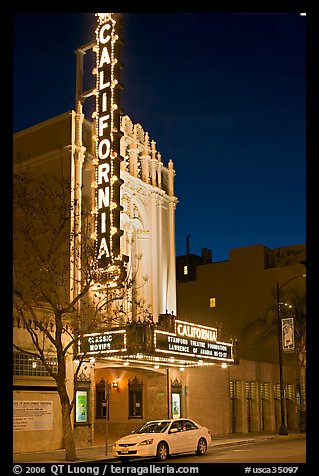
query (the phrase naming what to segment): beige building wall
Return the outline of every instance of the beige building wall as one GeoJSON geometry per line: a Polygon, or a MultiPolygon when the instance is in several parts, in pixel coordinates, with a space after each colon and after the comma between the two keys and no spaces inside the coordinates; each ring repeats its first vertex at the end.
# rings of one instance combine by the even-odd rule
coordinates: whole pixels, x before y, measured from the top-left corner
{"type": "MultiPolygon", "coordinates": [[[[283,287],[280,296],[282,300],[287,299],[287,291],[291,289],[305,295],[306,280],[302,276],[306,271],[305,266],[300,262],[306,259],[306,245],[297,245],[284,248],[270,249],[261,244],[231,250],[229,260],[200,265],[196,267],[196,279],[189,281],[177,281],[178,318],[184,320],[210,326],[222,325],[222,334],[227,340],[231,337],[238,339],[239,359],[278,362],[278,343],[276,337],[261,342],[254,340],[254,336],[245,331],[245,326],[259,318],[266,317],[270,310],[276,309],[276,286],[278,281],[279,287],[292,278],[300,276],[288,286],[283,287]],[[210,301],[211,297],[215,298],[215,307],[210,307],[210,301]]],[[[295,356],[286,354],[284,364],[293,362],[295,356]]],[[[180,257],[180,266],[188,256],[180,257]]]]}
{"type": "Polygon", "coordinates": [[[28,379],[15,379],[15,385],[28,386],[28,390],[15,390],[13,396],[13,402],[26,402],[27,410],[20,410],[21,418],[29,422],[28,428],[34,429],[22,430],[14,429],[13,453],[40,451],[44,451],[62,448],[62,422],[59,397],[56,391],[37,390],[32,391],[32,386],[45,386],[48,382],[51,386],[51,382],[46,379],[36,378],[30,378],[28,379]],[[37,425],[40,417],[34,416],[35,412],[31,413],[33,403],[38,407],[38,402],[49,402],[51,406],[50,414],[46,417],[48,429],[37,429],[37,425]]]}
{"type": "Polygon", "coordinates": [[[185,371],[186,384],[187,412],[187,417],[191,418],[208,427],[212,435],[217,434],[226,434],[230,432],[229,407],[229,395],[228,372],[228,368],[223,368],[218,365],[208,368],[193,368],[185,371]]]}
{"type": "MultiPolygon", "coordinates": [[[[192,419],[208,427],[213,436],[234,433],[263,432],[274,432],[279,430],[279,401],[274,389],[279,386],[278,366],[269,363],[241,361],[239,365],[233,365],[224,368],[218,365],[207,367],[186,368],[182,371],[176,368],[156,370],[151,368],[133,367],[128,370],[121,368],[103,367],[95,369],[92,375],[92,392],[94,396],[96,384],[103,380],[112,383],[113,379],[118,380],[119,385],[118,389],[111,389],[110,406],[108,425],[108,437],[110,442],[131,432],[148,420],[172,418],[172,393],[176,384],[179,386],[181,394],[181,416],[192,419]],[[128,414],[128,383],[136,378],[143,383],[143,418],[130,418],[128,414]]],[[[296,390],[294,383],[289,396],[287,393],[287,412],[290,429],[298,429],[297,403],[295,394],[296,390]]],[[[94,418],[94,444],[103,444],[105,439],[106,420],[94,418]]],[[[293,368],[284,366],[284,374],[287,382],[295,382],[296,376],[293,368]]]]}
{"type": "MultiPolygon", "coordinates": [[[[31,355],[24,354],[23,362],[14,360],[13,388],[12,397],[14,406],[13,415],[13,452],[46,451],[63,447],[62,421],[60,401],[55,380],[47,375],[41,375],[39,369],[40,361],[31,355]],[[40,402],[50,402],[46,411],[42,411],[40,402]],[[19,406],[15,402],[23,402],[19,406]]],[[[14,312],[13,327],[13,342],[18,346],[30,352],[34,351],[30,337],[17,313],[14,312]]],[[[68,390],[72,396],[73,390],[73,362],[72,355],[69,351],[66,355],[68,390]]],[[[52,356],[52,365],[57,364],[47,339],[44,345],[44,351],[48,356],[52,356]]],[[[50,314],[47,310],[38,308],[36,311],[39,317],[43,314],[43,319],[48,319],[50,314]]],[[[69,340],[66,334],[63,339],[65,346],[69,340]]],[[[41,333],[33,329],[41,340],[41,333]]],[[[52,327],[52,334],[55,328],[52,327]]]]}
{"type": "MultiPolygon", "coordinates": [[[[111,384],[108,417],[109,417],[107,430],[109,434],[110,441],[114,441],[117,438],[132,431],[147,421],[154,419],[167,418],[167,382],[166,371],[158,372],[151,369],[139,368],[133,368],[129,370],[125,370],[121,368],[100,367],[95,370],[92,383],[92,391],[94,392],[97,384],[103,381],[111,384]],[[143,414],[141,418],[129,418],[129,397],[128,384],[135,379],[142,383],[143,389],[143,414]],[[119,383],[117,388],[112,388],[112,382],[115,380],[119,383]]],[[[102,445],[105,440],[106,423],[104,418],[96,418],[96,409],[94,405],[93,411],[94,431],[94,442],[102,445]]]]}
{"type": "MultiPolygon", "coordinates": [[[[229,373],[230,384],[234,387],[233,400],[231,395],[230,405],[235,407],[235,420],[233,424],[232,432],[248,432],[277,431],[281,423],[280,418],[279,365],[268,363],[242,360],[238,366],[229,366],[229,373]]],[[[297,371],[296,367],[290,366],[283,366],[284,384],[286,391],[286,402],[285,400],[289,428],[294,429],[298,429],[297,387],[296,389],[297,375],[297,371]]]]}

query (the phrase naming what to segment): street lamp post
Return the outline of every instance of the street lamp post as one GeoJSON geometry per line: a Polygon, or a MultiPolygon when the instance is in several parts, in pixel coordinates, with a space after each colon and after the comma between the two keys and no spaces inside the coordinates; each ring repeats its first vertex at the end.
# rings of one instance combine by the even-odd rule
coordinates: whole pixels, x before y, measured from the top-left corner
{"type": "Polygon", "coordinates": [[[307,275],[303,274],[291,278],[280,286],[277,281],[277,312],[278,334],[278,340],[279,362],[279,368],[280,390],[280,394],[281,416],[281,425],[279,431],[279,435],[288,435],[288,431],[286,423],[285,412],[285,393],[283,376],[282,353],[282,334],[280,312],[280,291],[285,285],[294,280],[300,277],[304,277],[307,275]]]}
{"type": "Polygon", "coordinates": [[[285,393],[284,386],[283,377],[282,354],[282,337],[281,330],[280,307],[280,289],[278,281],[277,284],[277,309],[278,331],[278,335],[279,357],[279,368],[280,390],[280,394],[281,416],[281,425],[279,431],[279,435],[288,435],[288,431],[287,427],[285,423],[285,418],[284,393],[285,393]]]}

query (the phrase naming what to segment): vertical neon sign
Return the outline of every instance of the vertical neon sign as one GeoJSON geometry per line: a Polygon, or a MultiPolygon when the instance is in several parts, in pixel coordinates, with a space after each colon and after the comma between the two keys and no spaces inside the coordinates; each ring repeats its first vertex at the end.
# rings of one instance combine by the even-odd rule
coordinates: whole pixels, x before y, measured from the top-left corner
{"type": "Polygon", "coordinates": [[[96,259],[102,280],[119,279],[120,268],[123,266],[122,257],[120,253],[120,238],[123,233],[120,229],[120,187],[123,182],[120,177],[120,140],[121,136],[120,127],[119,93],[120,89],[119,79],[120,65],[118,60],[120,48],[119,25],[115,13],[97,13],[96,44],[96,155],[97,159],[96,176],[96,206],[97,220],[96,225],[97,246],[96,259]]]}

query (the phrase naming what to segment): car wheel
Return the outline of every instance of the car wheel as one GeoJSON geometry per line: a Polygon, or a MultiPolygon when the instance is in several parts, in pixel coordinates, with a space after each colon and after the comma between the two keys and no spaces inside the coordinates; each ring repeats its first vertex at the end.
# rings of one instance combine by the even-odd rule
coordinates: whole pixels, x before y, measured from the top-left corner
{"type": "Polygon", "coordinates": [[[169,452],[167,444],[164,442],[160,442],[158,445],[156,455],[156,459],[161,461],[165,461],[168,457],[169,456],[169,452]]]}
{"type": "Polygon", "coordinates": [[[196,451],[197,456],[198,455],[204,455],[206,453],[207,449],[207,443],[204,437],[199,439],[196,451]]]}

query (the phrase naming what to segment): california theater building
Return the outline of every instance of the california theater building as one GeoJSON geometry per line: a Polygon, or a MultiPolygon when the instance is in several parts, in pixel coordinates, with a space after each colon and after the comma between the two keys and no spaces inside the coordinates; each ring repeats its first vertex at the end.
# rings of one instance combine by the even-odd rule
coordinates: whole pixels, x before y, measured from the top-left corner
{"type": "MultiPolygon", "coordinates": [[[[124,274],[131,282],[128,293],[112,303],[104,312],[110,321],[106,328],[86,333],[84,322],[79,347],[67,356],[69,392],[72,396],[74,369],[80,357],[83,361],[77,381],[73,419],[78,446],[100,444],[128,433],[146,421],[159,418],[188,417],[206,425],[213,435],[238,432],[276,430],[276,403],[273,389],[278,383],[278,370],[275,365],[250,362],[241,363],[236,341],[223,338],[217,326],[179,319],[176,297],[175,215],[178,200],[174,192],[174,164],[162,157],[155,140],[138,124],[133,124],[128,115],[121,115],[118,106],[116,44],[118,37],[114,20],[109,14],[100,14],[97,30],[96,113],[93,121],[84,117],[80,100],[76,109],[14,134],[14,172],[25,170],[37,177],[61,174],[69,180],[70,203],[74,203],[70,245],[70,283],[78,276],[73,254],[79,244],[76,240],[83,224],[78,218],[84,208],[91,208],[92,239],[96,242],[95,262],[100,273],[99,294],[108,293],[114,269],[126,270],[124,274]],[[245,395],[245,381],[253,382],[249,409],[245,395]],[[235,398],[237,409],[237,428],[231,426],[235,398]],[[260,406],[260,383],[264,383],[264,404],[260,406]],[[242,382],[232,389],[233,381],[242,382]]],[[[40,362],[29,355],[14,351],[14,407],[17,412],[14,424],[14,452],[50,450],[63,447],[61,419],[57,389],[40,362]]],[[[17,314],[14,311],[13,340],[31,351],[32,346],[17,314]]],[[[287,379],[294,381],[294,369],[286,368],[287,379]]],[[[88,293],[88,300],[95,301],[96,288],[88,293]]],[[[298,417],[289,419],[291,426],[296,427],[298,417]]],[[[70,298],[75,291],[70,284],[70,298]]]]}
{"type": "MultiPolygon", "coordinates": [[[[122,243],[137,278],[127,300],[116,303],[114,312],[122,316],[121,325],[114,329],[93,335],[84,335],[78,353],[85,352],[86,356],[80,375],[80,387],[74,421],[79,446],[101,442],[105,440],[105,420],[107,416],[109,439],[130,431],[149,419],[184,415],[206,423],[211,419],[210,426],[220,433],[229,432],[228,367],[236,361],[233,342],[220,342],[217,328],[205,326],[178,320],[176,309],[175,238],[174,226],[176,199],[174,195],[174,171],[172,162],[165,166],[155,148],[155,141],[150,141],[140,125],[133,125],[126,115],[121,120],[122,137],[121,146],[125,159],[122,163],[121,175],[123,182],[121,193],[123,208],[121,215],[122,243]],[[211,405],[214,397],[214,411],[211,405]]],[[[15,134],[14,153],[16,158],[29,157],[25,160],[15,162],[15,171],[26,168],[35,174],[52,173],[61,168],[73,179],[71,173],[76,167],[75,146],[72,142],[79,117],[75,110],[15,134]]],[[[40,431],[32,429],[14,431],[16,452],[62,447],[62,434],[57,393],[53,383],[38,361],[14,352],[14,400],[24,402],[27,414],[28,402],[47,401],[51,424],[40,431]],[[25,439],[25,431],[33,437],[25,439]]],[[[85,201],[91,199],[95,176],[91,138],[92,124],[81,116],[85,152],[81,163],[82,193],[81,200],[85,201]]],[[[20,344],[28,341],[27,333],[16,315],[14,321],[14,340],[20,344]]],[[[74,360],[69,358],[69,374],[72,378],[74,360]]]]}

